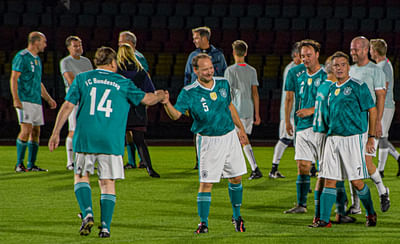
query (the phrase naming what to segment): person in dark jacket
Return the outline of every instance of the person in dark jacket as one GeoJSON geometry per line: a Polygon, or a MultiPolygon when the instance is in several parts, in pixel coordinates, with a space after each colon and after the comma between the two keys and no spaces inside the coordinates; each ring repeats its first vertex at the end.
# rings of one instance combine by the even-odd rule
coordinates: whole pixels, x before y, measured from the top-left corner
{"type": "MultiPolygon", "coordinates": [[[[151,161],[147,145],[144,138],[145,133],[147,130],[147,115],[146,106],[142,105],[134,106],[131,105],[127,125],[127,137],[133,137],[133,140],[140,156],[145,165],[149,175],[154,178],[159,178],[160,176],[152,167],[151,161]]],[[[146,92],[154,92],[155,88],[148,74],[135,56],[134,51],[129,44],[123,44],[119,46],[117,57],[118,73],[132,80],[137,87],[146,92]]],[[[129,165],[125,165],[125,168],[129,168],[129,165]]]]}

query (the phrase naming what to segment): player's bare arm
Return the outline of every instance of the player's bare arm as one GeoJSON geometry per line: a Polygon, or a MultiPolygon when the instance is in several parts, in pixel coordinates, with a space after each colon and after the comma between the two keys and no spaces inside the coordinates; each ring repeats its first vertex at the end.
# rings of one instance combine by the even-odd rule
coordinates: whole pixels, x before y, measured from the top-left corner
{"type": "Polygon", "coordinates": [[[285,108],[285,120],[286,130],[289,135],[292,136],[294,131],[293,128],[293,126],[290,121],[290,114],[292,110],[294,98],[294,92],[292,91],[286,91],[285,108]]]}
{"type": "Polygon", "coordinates": [[[22,73],[17,71],[13,71],[11,72],[10,83],[10,88],[13,99],[13,106],[16,108],[22,109],[22,104],[19,98],[18,93],[18,78],[19,78],[21,74],[22,73]]]}
{"type": "Polygon", "coordinates": [[[247,135],[245,131],[242,123],[236,109],[232,103],[232,101],[229,106],[229,108],[231,112],[232,119],[234,123],[239,129],[238,133],[239,139],[242,145],[246,145],[250,143],[249,142],[247,135]]]}
{"type": "Polygon", "coordinates": [[[254,124],[256,125],[260,125],[261,121],[259,110],[259,98],[258,87],[256,86],[252,86],[252,96],[254,107],[255,117],[254,124]]]}
{"type": "Polygon", "coordinates": [[[385,89],[381,89],[379,90],[375,90],[376,98],[377,117],[376,118],[376,137],[379,138],[382,136],[382,124],[381,124],[384,108],[386,94],[386,90],[385,89]]]}
{"type": "Polygon", "coordinates": [[[56,148],[58,147],[60,140],[60,132],[63,126],[67,120],[75,105],[67,101],[65,101],[61,107],[57,116],[56,120],[51,137],[50,137],[48,145],[50,151],[52,151],[56,148]]]}
{"type": "Polygon", "coordinates": [[[300,118],[302,118],[310,116],[314,114],[315,108],[316,107],[310,107],[312,108],[307,108],[301,109],[297,111],[296,110],[296,115],[300,118]]]}
{"type": "Polygon", "coordinates": [[[72,72],[68,71],[66,72],[64,72],[63,75],[65,79],[66,79],[69,85],[70,85],[72,84],[75,77],[75,76],[72,72]]]}
{"type": "Polygon", "coordinates": [[[375,107],[368,109],[369,115],[369,122],[368,139],[366,149],[368,153],[372,153],[375,151],[374,144],[374,138],[376,135],[376,131],[375,131],[377,119],[377,111],[376,107],[375,107]]]}
{"type": "Polygon", "coordinates": [[[142,99],[141,103],[145,105],[151,106],[158,103],[158,102],[162,101],[165,97],[165,92],[162,90],[157,90],[153,93],[146,93],[145,97],[142,99]]]}
{"type": "Polygon", "coordinates": [[[182,114],[182,113],[175,109],[174,107],[169,100],[169,95],[168,91],[165,91],[165,97],[161,102],[164,106],[164,108],[167,114],[172,120],[176,120],[180,118],[182,114]]]}
{"type": "Polygon", "coordinates": [[[57,106],[57,104],[54,99],[50,96],[45,87],[42,82],[41,84],[41,95],[45,101],[49,104],[50,108],[51,109],[55,109],[57,106]]]}

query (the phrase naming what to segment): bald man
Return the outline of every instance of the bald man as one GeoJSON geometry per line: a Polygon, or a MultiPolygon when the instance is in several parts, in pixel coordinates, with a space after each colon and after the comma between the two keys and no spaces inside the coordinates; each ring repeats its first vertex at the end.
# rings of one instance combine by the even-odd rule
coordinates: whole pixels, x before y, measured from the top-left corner
{"type": "MultiPolygon", "coordinates": [[[[358,36],[351,41],[350,52],[354,64],[350,67],[350,76],[367,84],[374,102],[376,104],[377,112],[375,135],[368,135],[368,137],[373,137],[375,140],[375,149],[377,148],[378,140],[382,135],[382,126],[381,121],[383,115],[386,91],[385,76],[381,68],[380,68],[374,63],[370,61],[368,57],[369,47],[369,43],[368,39],[362,36],[358,36]]],[[[382,212],[386,212],[390,206],[389,192],[388,188],[384,186],[382,179],[380,175],[372,161],[372,158],[376,156],[376,149],[371,153],[366,153],[365,159],[369,175],[377,187],[379,193],[382,212]]],[[[349,208],[348,213],[353,214],[360,214],[361,212],[359,199],[357,195],[352,193],[355,191],[351,189],[352,197],[352,206],[349,208]]]]}
{"type": "Polygon", "coordinates": [[[13,105],[16,110],[19,122],[20,128],[16,143],[17,149],[17,162],[15,168],[15,172],[40,171],[48,171],[39,167],[35,164],[39,146],[40,126],[44,124],[41,97],[49,104],[51,109],[55,109],[57,105],[46,89],[41,80],[42,70],[41,58],[37,55],[45,50],[46,44],[46,38],[44,34],[39,32],[31,32],[28,37],[28,47],[18,52],[15,56],[12,62],[12,70],[10,80],[10,86],[13,99],[13,105]],[[27,168],[23,164],[26,148],[28,148],[28,157],[27,168]]]}

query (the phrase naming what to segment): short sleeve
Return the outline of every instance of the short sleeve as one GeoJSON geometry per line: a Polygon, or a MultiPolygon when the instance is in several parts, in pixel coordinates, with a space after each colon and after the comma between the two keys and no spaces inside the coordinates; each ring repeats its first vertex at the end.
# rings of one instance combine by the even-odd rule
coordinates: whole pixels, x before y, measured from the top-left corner
{"type": "Polygon", "coordinates": [[[360,92],[359,96],[360,102],[361,111],[366,111],[371,108],[376,106],[375,105],[375,104],[372,97],[368,87],[366,83],[363,83],[360,87],[360,92]]]}
{"type": "Polygon", "coordinates": [[[295,89],[295,76],[292,69],[290,69],[286,77],[286,79],[284,89],[286,91],[293,91],[294,93],[295,89]]]}
{"type": "Polygon", "coordinates": [[[255,69],[254,69],[252,73],[251,84],[253,86],[259,86],[258,78],[257,77],[257,73],[255,69]]]}
{"type": "Polygon", "coordinates": [[[374,87],[375,90],[385,89],[386,87],[386,82],[385,75],[382,69],[381,68],[377,68],[375,72],[374,87]]]}
{"type": "Polygon", "coordinates": [[[68,92],[66,95],[65,100],[66,100],[70,102],[75,105],[77,105],[80,99],[80,93],[78,84],[79,84],[80,77],[79,75],[74,78],[73,82],[68,90],[68,92]]]}
{"type": "Polygon", "coordinates": [[[190,110],[190,97],[188,93],[185,89],[182,89],[179,95],[178,96],[176,104],[174,105],[175,109],[176,109],[183,114],[188,110],[190,110]]]}
{"type": "Polygon", "coordinates": [[[66,61],[65,59],[61,61],[60,64],[60,71],[62,75],[66,72],[67,72],[71,71],[69,63],[68,64],[67,59],[66,61]]]}
{"type": "Polygon", "coordinates": [[[12,70],[14,71],[23,72],[24,70],[24,66],[23,59],[21,55],[16,55],[13,60],[12,63],[12,70]]]}

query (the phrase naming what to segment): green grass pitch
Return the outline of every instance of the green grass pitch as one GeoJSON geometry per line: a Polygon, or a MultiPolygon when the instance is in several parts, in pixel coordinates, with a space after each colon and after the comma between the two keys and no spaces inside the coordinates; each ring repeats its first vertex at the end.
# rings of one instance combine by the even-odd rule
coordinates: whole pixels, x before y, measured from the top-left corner
{"type": "MultiPolygon", "coordinates": [[[[365,228],[365,215],[356,215],[357,220],[356,224],[336,225],[329,229],[311,229],[306,226],[311,223],[314,211],[313,194],[308,195],[308,213],[299,215],[287,215],[282,212],[293,206],[296,199],[295,183],[297,170],[295,165],[293,148],[289,148],[282,159],[279,170],[287,177],[285,179],[271,180],[267,175],[270,169],[273,151],[273,147],[254,147],[255,157],[265,177],[251,181],[247,180],[248,173],[243,181],[244,191],[244,198],[241,212],[247,229],[246,233],[236,233],[231,222],[232,211],[227,190],[227,180],[223,180],[213,188],[209,223],[210,233],[198,236],[193,233],[199,221],[196,202],[198,183],[197,171],[193,170],[194,162],[194,147],[149,147],[154,167],[161,176],[161,179],[151,179],[143,169],[126,170],[126,179],[117,183],[117,201],[111,227],[111,239],[99,240],[97,227],[92,229],[92,233],[85,237],[78,234],[80,222],[77,216],[79,209],[74,196],[73,187],[73,173],[65,169],[65,148],[61,147],[51,154],[46,147],[40,147],[38,158],[38,166],[50,169],[49,172],[39,172],[17,173],[13,171],[16,154],[15,147],[1,146],[0,151],[1,158],[0,171],[0,243],[126,243],[130,242],[141,243],[359,243],[399,243],[400,236],[399,178],[395,176],[397,169],[397,162],[389,156],[385,172],[384,183],[390,188],[391,208],[387,213],[381,213],[377,191],[371,180],[367,180],[378,216],[378,226],[373,228],[365,228]]],[[[100,195],[96,175],[91,178],[95,223],[95,227],[99,224],[100,215],[99,202],[100,195]]],[[[312,178],[312,187],[315,187],[315,178],[312,178]]]]}

